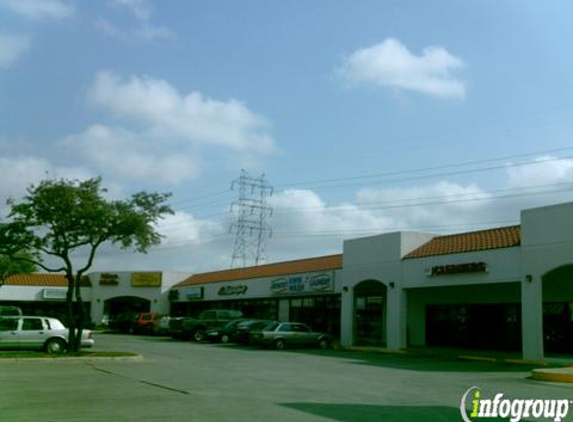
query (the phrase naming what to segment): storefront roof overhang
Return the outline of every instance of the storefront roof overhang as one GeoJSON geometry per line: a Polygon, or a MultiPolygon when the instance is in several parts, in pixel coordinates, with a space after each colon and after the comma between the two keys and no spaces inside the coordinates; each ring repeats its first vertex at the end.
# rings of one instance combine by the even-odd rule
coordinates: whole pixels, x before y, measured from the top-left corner
{"type": "Polygon", "coordinates": [[[495,249],[520,246],[521,242],[521,230],[519,225],[490,229],[472,232],[442,236],[438,236],[406,255],[403,259],[411,259],[431,256],[462,253],[495,249]]]}
{"type": "MultiPolygon", "coordinates": [[[[63,274],[51,274],[33,273],[31,274],[20,274],[8,276],[5,281],[5,285],[22,286],[37,286],[41,287],[45,286],[50,287],[68,287],[68,282],[63,274]]],[[[81,283],[83,287],[91,287],[91,283],[85,279],[81,283]]]]}
{"type": "Polygon", "coordinates": [[[262,265],[254,267],[238,268],[226,270],[196,274],[188,278],[173,287],[181,287],[193,285],[220,282],[268,277],[292,274],[339,269],[342,268],[342,254],[333,255],[269,264],[262,265]]]}

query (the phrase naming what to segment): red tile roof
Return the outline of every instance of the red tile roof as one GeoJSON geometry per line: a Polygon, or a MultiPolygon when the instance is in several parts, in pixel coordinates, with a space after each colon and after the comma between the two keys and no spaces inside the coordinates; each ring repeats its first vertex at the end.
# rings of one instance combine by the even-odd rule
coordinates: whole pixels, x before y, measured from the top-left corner
{"type": "Polygon", "coordinates": [[[308,272],[337,269],[342,268],[342,254],[291,261],[262,265],[254,267],[240,268],[197,274],[193,275],[173,287],[181,287],[190,285],[219,282],[276,276],[308,272]]]}
{"type": "Polygon", "coordinates": [[[437,255],[452,254],[484,250],[512,247],[520,246],[520,225],[514,226],[497,228],[466,233],[442,236],[436,237],[425,244],[406,255],[404,259],[418,258],[437,255]]]}
{"type": "MultiPolygon", "coordinates": [[[[54,274],[34,273],[32,274],[21,274],[8,276],[4,285],[32,286],[61,287],[67,287],[68,283],[63,274],[54,274]]],[[[91,286],[91,282],[90,285],[83,281],[82,286],[91,286]]]]}

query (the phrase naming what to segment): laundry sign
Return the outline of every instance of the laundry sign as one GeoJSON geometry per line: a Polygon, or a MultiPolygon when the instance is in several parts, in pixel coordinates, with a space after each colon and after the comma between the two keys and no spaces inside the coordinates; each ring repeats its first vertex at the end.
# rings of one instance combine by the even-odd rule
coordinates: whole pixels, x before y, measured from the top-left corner
{"type": "Polygon", "coordinates": [[[315,293],[326,292],[332,292],[334,289],[334,272],[327,272],[328,273],[294,275],[292,276],[278,278],[271,281],[271,293],[276,295],[287,294],[315,293]]]}

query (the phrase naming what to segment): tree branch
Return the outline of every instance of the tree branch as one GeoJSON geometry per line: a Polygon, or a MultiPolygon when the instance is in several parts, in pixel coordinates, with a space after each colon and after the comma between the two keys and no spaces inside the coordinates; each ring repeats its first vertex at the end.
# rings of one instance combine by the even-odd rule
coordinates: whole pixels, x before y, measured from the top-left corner
{"type": "Polygon", "coordinates": [[[95,253],[97,249],[106,239],[102,237],[102,238],[98,239],[94,244],[91,244],[92,247],[89,256],[88,261],[85,266],[78,271],[78,273],[82,273],[82,274],[88,270],[92,265],[95,257],[95,253]]]}

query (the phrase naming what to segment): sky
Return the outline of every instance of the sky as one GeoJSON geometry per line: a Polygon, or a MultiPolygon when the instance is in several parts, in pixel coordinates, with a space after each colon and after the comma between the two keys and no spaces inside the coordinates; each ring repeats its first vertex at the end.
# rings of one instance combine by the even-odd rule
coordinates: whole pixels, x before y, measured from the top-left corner
{"type": "Polygon", "coordinates": [[[101,176],[111,198],[125,198],[141,190],[173,193],[170,202],[175,213],[156,224],[164,242],[144,256],[107,245],[98,253],[93,269],[103,271],[140,270],[199,272],[230,268],[234,251],[239,194],[237,181],[243,169],[253,178],[263,177],[270,188],[265,199],[271,210],[265,221],[269,229],[263,263],[342,253],[343,240],[401,230],[448,234],[518,224],[521,210],[573,200],[573,24],[572,1],[367,0],[195,1],[171,0],[0,0],[0,214],[7,215],[6,198],[21,198],[27,186],[46,178],[84,179],[101,176]]]}

